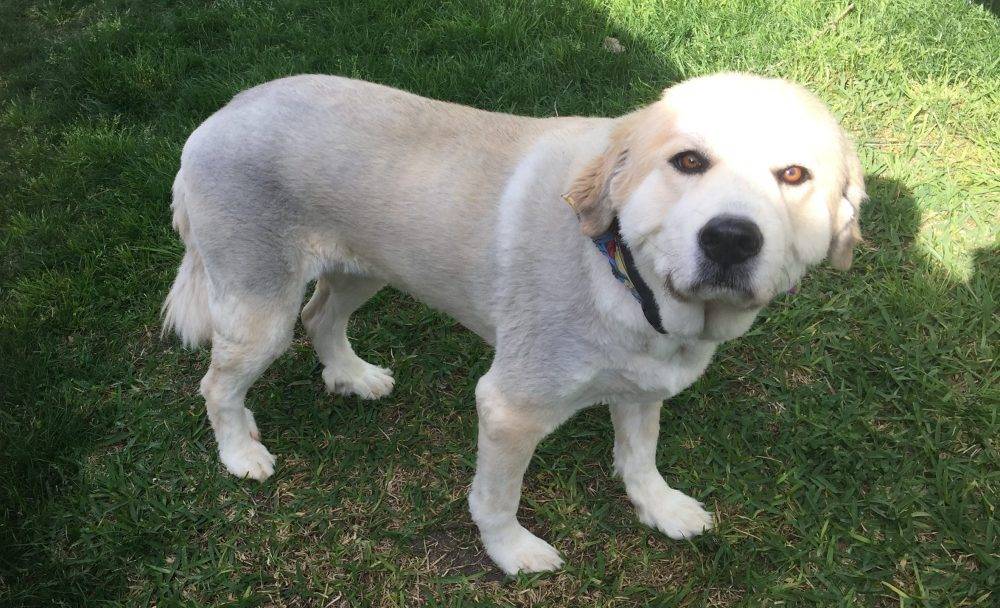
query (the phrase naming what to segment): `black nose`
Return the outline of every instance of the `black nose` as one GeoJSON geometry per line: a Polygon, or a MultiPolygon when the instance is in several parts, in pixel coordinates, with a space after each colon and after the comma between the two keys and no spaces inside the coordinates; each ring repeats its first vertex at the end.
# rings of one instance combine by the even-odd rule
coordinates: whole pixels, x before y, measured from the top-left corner
{"type": "Polygon", "coordinates": [[[708,221],[699,232],[698,241],[701,248],[708,258],[723,266],[729,266],[741,263],[758,254],[762,247],[763,237],[757,225],[747,218],[731,215],[719,215],[708,221]]]}

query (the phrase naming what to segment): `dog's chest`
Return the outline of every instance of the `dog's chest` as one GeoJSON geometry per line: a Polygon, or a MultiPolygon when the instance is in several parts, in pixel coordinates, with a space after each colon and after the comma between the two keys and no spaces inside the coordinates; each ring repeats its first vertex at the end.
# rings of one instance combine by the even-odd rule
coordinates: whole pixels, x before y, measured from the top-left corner
{"type": "Polygon", "coordinates": [[[600,401],[645,401],[666,399],[685,389],[703,373],[715,350],[715,344],[704,342],[681,342],[644,349],[638,352],[611,352],[593,371],[588,384],[588,391],[598,396],[600,401]]]}

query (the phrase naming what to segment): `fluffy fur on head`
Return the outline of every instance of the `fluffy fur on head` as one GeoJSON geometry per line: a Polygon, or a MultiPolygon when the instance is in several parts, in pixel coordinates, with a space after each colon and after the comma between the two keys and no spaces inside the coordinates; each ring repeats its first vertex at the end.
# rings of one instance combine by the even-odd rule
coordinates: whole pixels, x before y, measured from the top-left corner
{"type": "Polygon", "coordinates": [[[835,268],[845,269],[851,266],[853,246],[859,241],[858,208],[865,197],[862,169],[854,147],[823,103],[804,89],[786,81],[741,74],[722,74],[690,80],[667,89],[658,101],[619,120],[604,151],[590,162],[572,182],[566,196],[579,215],[583,232],[592,237],[606,230],[615,214],[621,217],[623,233],[632,238],[644,260],[680,299],[740,300],[729,290],[704,284],[705,261],[698,244],[698,233],[711,218],[727,214],[744,217],[758,225],[765,245],[740,285],[751,296],[736,304],[756,307],[796,283],[808,266],[828,257],[835,268]],[[669,160],[684,151],[694,151],[709,161],[705,171],[695,174],[683,174],[669,160]],[[802,166],[810,178],[798,185],[783,183],[778,177],[782,168],[802,166]]]}

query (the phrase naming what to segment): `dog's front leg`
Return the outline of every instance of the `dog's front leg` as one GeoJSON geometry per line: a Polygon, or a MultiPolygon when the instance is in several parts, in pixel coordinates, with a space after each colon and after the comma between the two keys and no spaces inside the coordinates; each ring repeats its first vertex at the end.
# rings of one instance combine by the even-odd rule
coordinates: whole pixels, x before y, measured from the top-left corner
{"type": "Polygon", "coordinates": [[[629,497],[636,508],[639,519],[642,523],[659,530],[674,539],[689,538],[711,528],[713,524],[712,514],[704,510],[699,502],[677,490],[670,488],[656,467],[655,458],[659,426],[659,415],[662,402],[642,404],[615,404],[610,406],[615,432],[614,461],[616,472],[622,477],[629,497]]]}
{"type": "Polygon", "coordinates": [[[488,555],[506,573],[549,571],[561,567],[562,559],[553,547],[521,526],[516,517],[524,474],[537,443],[561,421],[551,419],[544,411],[526,404],[512,402],[492,383],[488,374],[480,380],[476,390],[478,416],[478,453],[475,473],[469,498],[470,512],[481,533],[481,537],[488,555]]]}

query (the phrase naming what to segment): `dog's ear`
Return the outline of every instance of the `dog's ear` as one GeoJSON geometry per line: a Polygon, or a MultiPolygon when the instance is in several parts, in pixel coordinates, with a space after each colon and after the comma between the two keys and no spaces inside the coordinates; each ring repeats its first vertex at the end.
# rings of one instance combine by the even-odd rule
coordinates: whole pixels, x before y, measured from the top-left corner
{"type": "Polygon", "coordinates": [[[859,223],[860,206],[867,198],[862,167],[854,143],[845,136],[843,145],[844,153],[844,176],[842,189],[831,205],[832,234],[828,256],[833,267],[843,271],[848,269],[852,266],[854,246],[862,239],[859,223]]]}
{"type": "Polygon", "coordinates": [[[594,238],[607,231],[613,221],[615,212],[620,201],[616,199],[615,179],[619,174],[627,161],[629,154],[628,142],[632,128],[632,120],[626,118],[612,133],[607,148],[597,157],[588,162],[580,174],[575,177],[563,198],[575,211],[579,219],[582,231],[589,237],[594,238]]]}

